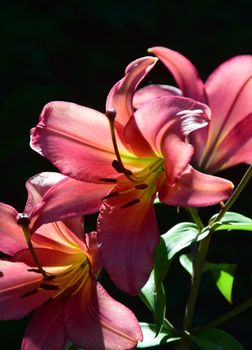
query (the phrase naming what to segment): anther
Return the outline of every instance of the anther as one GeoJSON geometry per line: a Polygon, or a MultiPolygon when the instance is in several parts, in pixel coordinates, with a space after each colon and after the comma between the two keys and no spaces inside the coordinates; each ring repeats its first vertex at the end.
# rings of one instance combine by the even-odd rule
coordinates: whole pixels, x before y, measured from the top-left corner
{"type": "Polygon", "coordinates": [[[116,113],[115,109],[111,108],[112,109],[107,110],[105,114],[110,121],[114,121],[115,117],[116,117],[116,113]]]}
{"type": "Polygon", "coordinates": [[[99,181],[111,183],[117,183],[117,179],[109,178],[100,178],[99,181]]]}
{"type": "Polygon", "coordinates": [[[35,290],[31,290],[21,295],[21,297],[22,299],[33,295],[39,292],[39,290],[37,289],[33,289],[35,290]]]}
{"type": "Polygon", "coordinates": [[[126,175],[130,175],[128,176],[132,175],[132,172],[124,167],[123,165],[118,162],[118,160],[113,160],[112,165],[117,172],[120,173],[124,173],[126,175]]]}
{"type": "Polygon", "coordinates": [[[135,188],[138,189],[145,189],[149,186],[147,184],[143,183],[141,184],[139,184],[135,185],[135,188]]]}
{"type": "Polygon", "coordinates": [[[134,199],[126,203],[120,207],[122,209],[127,208],[136,204],[140,202],[140,199],[136,198],[137,199],[134,199]]]}
{"type": "Polygon", "coordinates": [[[48,275],[42,278],[44,279],[42,280],[46,281],[55,279],[57,277],[54,275],[48,275]]]}
{"type": "Polygon", "coordinates": [[[108,199],[119,195],[119,192],[117,191],[113,191],[115,192],[112,192],[102,198],[102,200],[108,199]]]}
{"type": "Polygon", "coordinates": [[[59,286],[57,285],[49,284],[45,283],[41,283],[40,286],[40,288],[47,290],[59,290],[59,286]]]}
{"type": "Polygon", "coordinates": [[[28,226],[30,222],[30,219],[29,214],[25,213],[19,213],[17,216],[17,224],[24,226],[28,226]]]}

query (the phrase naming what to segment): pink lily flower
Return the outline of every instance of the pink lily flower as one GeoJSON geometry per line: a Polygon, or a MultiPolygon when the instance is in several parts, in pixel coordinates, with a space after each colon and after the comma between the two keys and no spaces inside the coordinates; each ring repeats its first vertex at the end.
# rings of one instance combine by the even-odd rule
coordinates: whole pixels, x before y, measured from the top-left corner
{"type": "MultiPolygon", "coordinates": [[[[208,126],[197,131],[191,135],[190,141],[193,146],[195,151],[193,161],[197,168],[203,170],[208,173],[212,174],[241,163],[251,163],[252,159],[252,100],[251,96],[252,90],[252,55],[237,56],[230,59],[218,67],[209,77],[204,84],[201,79],[195,67],[186,57],[175,51],[162,47],[153,47],[149,51],[158,57],[170,71],[181,90],[175,93],[195,99],[206,104],[210,107],[212,114],[211,120],[208,126]]],[[[138,105],[151,98],[165,95],[167,90],[172,95],[172,87],[166,86],[150,86],[141,91],[136,94],[135,99],[136,104],[138,105]]]]}
{"type": "MultiPolygon", "coordinates": [[[[96,279],[102,266],[95,232],[84,235],[82,219],[78,217],[65,222],[57,222],[46,224],[38,228],[32,235],[32,240],[36,254],[47,276],[44,276],[40,273],[32,255],[26,244],[21,225],[28,225],[27,218],[20,217],[15,209],[3,203],[0,203],[0,232],[1,236],[0,247],[1,252],[11,256],[5,259],[0,260],[0,320],[6,320],[19,319],[34,311],[32,318],[22,342],[21,350],[45,350],[50,349],[63,350],[69,341],[81,348],[96,350],[105,349],[133,349],[142,338],[141,329],[133,313],[123,305],[111,298],[96,279]],[[16,241],[16,243],[11,251],[11,243],[16,241]]],[[[31,191],[27,202],[31,202],[31,198],[35,191],[31,191]]],[[[38,194],[41,188],[32,185],[38,194]]],[[[37,196],[32,198],[36,202],[37,196]]]]}
{"type": "MultiPolygon", "coordinates": [[[[210,117],[210,110],[206,105],[184,97],[165,96],[146,103],[135,111],[132,105],[132,100],[138,84],[155,64],[156,58],[146,57],[131,63],[126,69],[125,76],[112,89],[108,96],[105,115],[89,108],[66,102],[51,102],[44,107],[37,127],[32,130],[31,144],[32,148],[50,160],[62,173],[79,181],[71,198],[67,198],[67,204],[61,205],[61,220],[68,212],[67,208],[71,207],[72,216],[75,210],[80,216],[80,202],[84,192],[81,186],[88,186],[87,182],[108,191],[102,198],[103,202],[98,220],[98,239],[101,244],[101,252],[105,267],[114,283],[120,288],[130,294],[136,294],[146,282],[153,265],[154,250],[159,240],[159,232],[153,206],[153,201],[157,193],[161,201],[170,205],[187,207],[194,206],[207,206],[220,202],[228,197],[233,187],[229,181],[199,172],[191,167],[190,162],[194,149],[187,141],[188,135],[207,125],[210,117]]],[[[53,189],[44,196],[44,202],[49,200],[53,203],[64,195],[61,190],[53,189]]]]}

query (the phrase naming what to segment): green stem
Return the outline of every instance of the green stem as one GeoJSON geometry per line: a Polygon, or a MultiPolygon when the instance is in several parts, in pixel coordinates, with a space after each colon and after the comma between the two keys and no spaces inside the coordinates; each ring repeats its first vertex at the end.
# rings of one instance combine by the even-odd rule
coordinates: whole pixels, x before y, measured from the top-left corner
{"type": "Polygon", "coordinates": [[[236,307],[230,311],[216,319],[212,321],[206,325],[202,327],[197,327],[193,333],[194,334],[200,333],[201,332],[209,328],[212,328],[217,327],[227,321],[232,318],[251,307],[252,307],[252,297],[250,298],[240,305],[236,307]]]}
{"type": "Polygon", "coordinates": [[[194,208],[188,208],[188,210],[190,213],[194,221],[198,227],[199,231],[200,231],[204,228],[204,224],[203,224],[201,219],[198,214],[197,210],[194,208]]]}
{"type": "Polygon", "coordinates": [[[231,196],[225,204],[216,218],[213,223],[213,224],[221,220],[222,218],[225,214],[231,207],[237,199],[247,184],[250,179],[252,175],[252,166],[251,164],[242,178],[240,182],[231,196]]]}

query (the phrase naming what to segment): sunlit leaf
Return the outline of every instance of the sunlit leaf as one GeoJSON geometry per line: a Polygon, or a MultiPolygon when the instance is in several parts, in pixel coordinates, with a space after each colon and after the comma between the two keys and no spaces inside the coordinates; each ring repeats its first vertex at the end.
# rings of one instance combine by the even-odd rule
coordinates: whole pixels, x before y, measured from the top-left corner
{"type": "MultiPolygon", "coordinates": [[[[232,292],[234,279],[234,275],[236,267],[236,264],[218,263],[212,263],[206,262],[204,265],[204,272],[208,271],[212,271],[211,272],[215,280],[216,285],[219,290],[226,299],[228,302],[232,303],[232,292]]],[[[181,264],[187,272],[191,275],[193,270],[192,265],[192,260],[190,255],[182,254],[179,259],[181,264]]]]}
{"type": "MultiPolygon", "coordinates": [[[[213,230],[215,231],[226,230],[241,230],[252,231],[252,219],[238,213],[232,212],[227,212],[221,220],[213,226],[213,230]]],[[[217,214],[210,219],[210,223],[214,221],[217,215],[217,214]]]]}
{"type": "Polygon", "coordinates": [[[156,326],[153,324],[144,323],[140,323],[141,328],[143,333],[143,341],[138,343],[137,349],[138,348],[145,348],[153,346],[157,346],[161,344],[165,344],[171,342],[181,339],[180,337],[175,337],[169,329],[165,328],[160,332],[158,336],[156,336],[156,326]]]}
{"type": "Polygon", "coordinates": [[[211,328],[200,334],[192,337],[193,341],[198,345],[201,350],[244,350],[244,349],[238,341],[233,337],[227,333],[221,330],[213,328],[211,328]]]}

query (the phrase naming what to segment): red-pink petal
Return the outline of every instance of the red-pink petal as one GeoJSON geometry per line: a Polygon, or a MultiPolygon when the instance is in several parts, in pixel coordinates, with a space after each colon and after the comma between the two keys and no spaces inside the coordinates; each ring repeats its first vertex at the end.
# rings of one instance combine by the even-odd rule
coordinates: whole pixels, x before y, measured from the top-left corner
{"type": "Polygon", "coordinates": [[[89,281],[81,291],[69,299],[65,308],[65,315],[64,319],[66,332],[69,338],[78,346],[84,349],[100,350],[101,349],[126,350],[134,349],[138,341],[142,340],[142,333],[136,318],[130,310],[120,303],[111,298],[99,283],[89,281]]]}
{"type": "Polygon", "coordinates": [[[132,190],[125,194],[119,194],[119,196],[107,201],[101,209],[98,219],[97,234],[98,232],[98,240],[101,244],[100,249],[103,260],[104,266],[109,273],[110,277],[117,287],[130,294],[137,294],[146,282],[153,266],[154,251],[159,239],[159,231],[153,206],[153,201],[150,194],[143,192],[149,190],[132,190]]]}
{"type": "Polygon", "coordinates": [[[115,84],[111,90],[107,98],[106,105],[106,110],[112,109],[116,111],[116,122],[122,125],[125,125],[134,112],[132,105],[132,100],[134,92],[138,85],[145,76],[153,67],[156,63],[157,59],[153,57],[144,57],[134,61],[128,65],[125,71],[125,77],[115,84]]]}
{"type": "Polygon", "coordinates": [[[27,246],[22,228],[21,226],[17,224],[17,218],[18,212],[12,207],[4,203],[0,203],[0,251],[8,255],[14,255],[18,250],[26,248],[27,246]]]}
{"type": "Polygon", "coordinates": [[[38,152],[47,158],[65,175],[84,181],[99,182],[100,176],[112,178],[118,176],[111,164],[115,157],[110,132],[109,122],[104,114],[89,108],[66,102],[51,102],[46,105],[41,113],[40,120],[36,128],[32,129],[31,136],[31,147],[38,152]]]}
{"type": "MultiPolygon", "coordinates": [[[[203,167],[207,164],[215,151],[215,147],[217,154],[219,145],[236,124],[240,122],[245,118],[252,113],[252,101],[251,97],[252,85],[252,56],[237,56],[225,62],[212,73],[206,82],[206,90],[208,97],[208,103],[212,112],[212,118],[209,127],[208,139],[201,139],[204,146],[204,151],[198,159],[199,165],[203,167]]],[[[238,143],[236,147],[240,147],[238,143]]]]}
{"type": "Polygon", "coordinates": [[[173,75],[179,87],[182,91],[184,96],[189,97],[202,102],[206,102],[204,87],[203,83],[199,76],[198,72],[193,64],[184,56],[177,52],[167,48],[163,47],[154,47],[148,50],[148,51],[158,57],[170,71],[173,75]]]}
{"type": "Polygon", "coordinates": [[[0,261],[0,269],[1,273],[0,282],[0,319],[2,320],[21,319],[52,296],[55,292],[43,290],[36,292],[42,279],[40,274],[33,272],[28,272],[29,267],[25,264],[16,262],[0,261]]]}
{"type": "Polygon", "coordinates": [[[59,300],[55,300],[45,305],[41,306],[34,314],[26,331],[22,343],[21,350],[64,350],[67,343],[67,337],[64,329],[63,314],[64,302],[59,300]]]}
{"type": "MultiPolygon", "coordinates": [[[[43,224],[50,222],[63,220],[82,215],[94,213],[98,211],[102,203],[102,198],[111,191],[111,189],[116,185],[113,183],[103,183],[97,184],[84,182],[69,178],[65,178],[49,190],[44,197],[40,207],[36,208],[34,212],[32,212],[33,227],[33,231],[43,224]]],[[[102,172],[100,176],[103,176],[102,172]]]]}
{"type": "Polygon", "coordinates": [[[235,126],[230,132],[218,146],[211,156],[209,164],[206,164],[205,168],[208,172],[213,173],[228,168],[237,164],[244,163],[252,163],[252,114],[251,114],[239,122],[235,126]]]}
{"type": "Polygon", "coordinates": [[[44,172],[36,175],[32,177],[26,182],[26,186],[28,194],[28,196],[26,204],[24,211],[26,213],[31,213],[35,206],[39,204],[43,196],[50,187],[54,185],[62,179],[65,177],[61,174],[54,172],[44,172]]]}
{"type": "Polygon", "coordinates": [[[229,181],[215,176],[205,174],[197,171],[190,166],[189,166],[180,177],[176,184],[170,187],[164,177],[159,189],[159,197],[161,201],[167,204],[176,206],[189,207],[196,207],[209,206],[215,204],[224,200],[228,198],[233,188],[233,184],[229,181]]]}
{"type": "Polygon", "coordinates": [[[210,109],[205,105],[188,98],[175,96],[177,97],[168,96],[153,100],[148,103],[146,103],[136,111],[133,118],[129,122],[125,130],[125,139],[130,145],[134,152],[140,156],[153,157],[154,151],[157,156],[161,156],[161,146],[165,136],[171,132],[175,133],[183,138],[191,132],[207,125],[210,117],[210,109]]]}
{"type": "Polygon", "coordinates": [[[133,98],[133,107],[137,109],[141,107],[144,103],[148,102],[154,98],[158,98],[164,96],[179,96],[183,93],[179,89],[173,86],[167,85],[156,85],[153,84],[146,86],[136,91],[133,98]]]}

